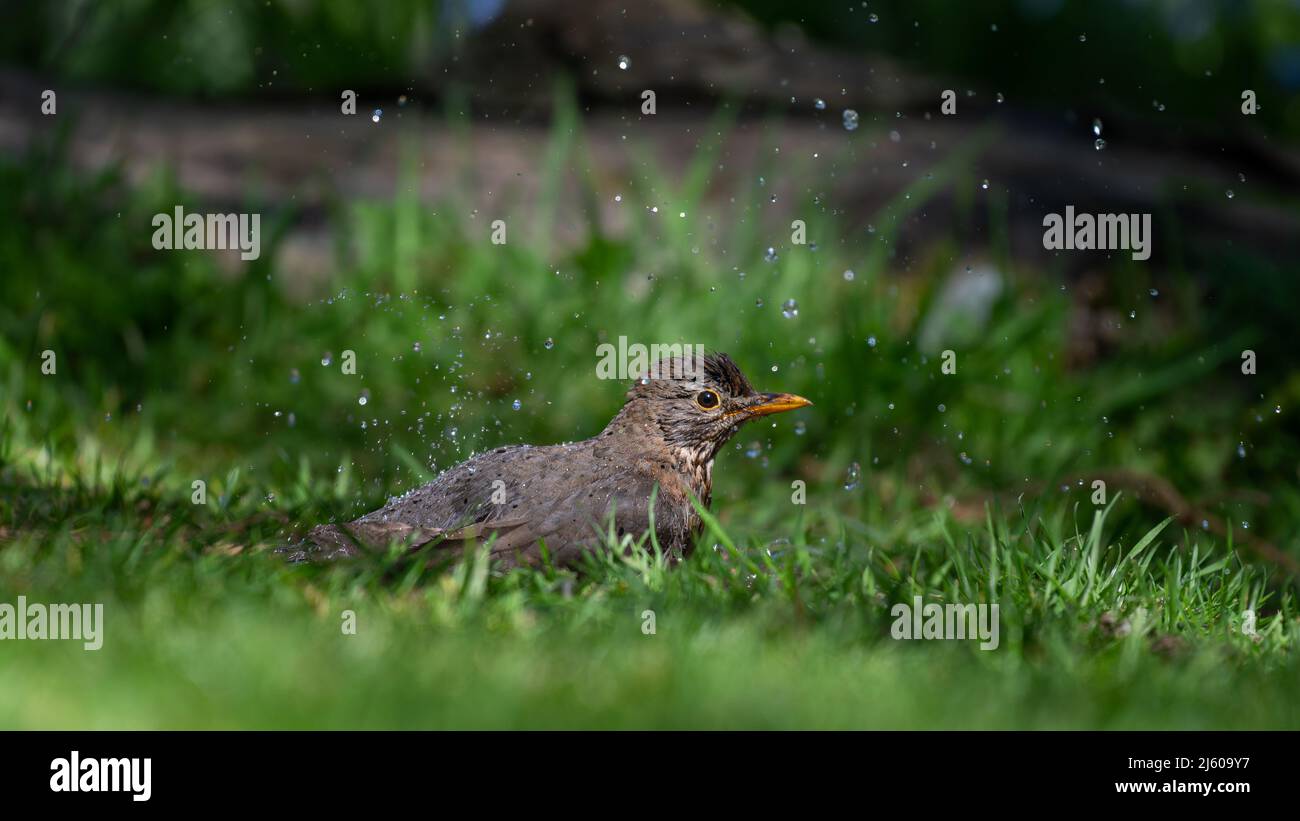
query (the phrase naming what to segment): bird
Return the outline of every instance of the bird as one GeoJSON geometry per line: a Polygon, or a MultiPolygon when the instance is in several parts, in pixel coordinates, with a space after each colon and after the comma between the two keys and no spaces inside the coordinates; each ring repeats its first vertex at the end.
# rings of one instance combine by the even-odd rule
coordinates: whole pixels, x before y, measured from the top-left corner
{"type": "Polygon", "coordinates": [[[490,557],[503,571],[520,565],[574,567],[612,533],[641,540],[652,526],[660,548],[674,563],[686,559],[704,526],[691,497],[710,508],[713,463],[721,448],[749,420],[813,405],[809,400],[791,393],[759,393],[728,354],[713,352],[661,358],[630,386],[621,409],[599,434],[579,442],[540,446],[523,444],[493,448],[446,470],[428,483],[389,500],[384,506],[348,523],[316,525],[289,553],[291,561],[331,560],[384,550],[399,542],[408,553],[426,549],[460,557],[470,545],[487,545],[490,557]]]}

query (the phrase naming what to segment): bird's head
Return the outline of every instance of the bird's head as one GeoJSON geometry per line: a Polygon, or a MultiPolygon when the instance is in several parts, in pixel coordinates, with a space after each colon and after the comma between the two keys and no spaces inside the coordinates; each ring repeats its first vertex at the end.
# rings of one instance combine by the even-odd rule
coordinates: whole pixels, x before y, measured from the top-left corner
{"type": "Polygon", "coordinates": [[[664,358],[651,366],[648,374],[639,379],[628,392],[622,418],[634,418],[656,429],[669,446],[685,452],[690,460],[699,463],[710,461],[746,420],[812,405],[809,400],[791,393],[758,393],[730,357],[722,353],[711,353],[697,357],[689,355],[664,358]]]}

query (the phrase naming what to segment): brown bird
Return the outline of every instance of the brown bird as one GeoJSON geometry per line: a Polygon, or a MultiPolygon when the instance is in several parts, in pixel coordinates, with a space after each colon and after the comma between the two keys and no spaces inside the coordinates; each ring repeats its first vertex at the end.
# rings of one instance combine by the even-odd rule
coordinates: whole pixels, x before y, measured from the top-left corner
{"type": "Polygon", "coordinates": [[[627,402],[599,435],[577,443],[536,447],[521,445],[496,448],[449,469],[430,482],[347,524],[317,526],[290,556],[297,560],[355,555],[363,548],[382,549],[396,541],[413,550],[433,542],[435,550],[462,550],[471,543],[491,543],[490,554],[505,567],[540,563],[543,543],[553,564],[573,565],[608,534],[611,514],[615,533],[639,538],[650,529],[650,497],[655,493],[654,528],[660,547],[675,559],[687,556],[703,525],[690,500],[692,493],[706,507],[710,504],[713,461],[719,450],[747,420],[813,404],[793,394],[758,393],[727,354],[705,355],[700,363],[690,358],[664,359],[648,372],[659,376],[639,379],[627,393],[627,402]]]}

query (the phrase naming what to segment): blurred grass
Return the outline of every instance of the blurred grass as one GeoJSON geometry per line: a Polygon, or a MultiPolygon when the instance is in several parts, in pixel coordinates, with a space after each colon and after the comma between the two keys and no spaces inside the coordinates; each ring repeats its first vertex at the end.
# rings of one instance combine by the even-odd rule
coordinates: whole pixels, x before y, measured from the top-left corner
{"type": "MultiPolygon", "coordinates": [[[[1240,543],[1260,537],[1299,557],[1295,375],[1273,368],[1241,377],[1237,352],[1275,337],[1269,317],[1225,335],[1190,279],[1151,296],[1121,268],[1135,307],[1108,356],[1086,371],[1069,367],[1070,286],[994,257],[1005,285],[986,321],[961,329],[941,322],[941,343],[959,354],[954,376],[916,341],[965,265],[955,226],[907,275],[890,270],[892,230],[965,173],[962,151],[886,209],[874,234],[850,237],[814,195],[795,205],[817,247],[793,246],[749,209],[720,210],[705,197],[718,159],[706,143],[678,184],[641,153],[641,175],[616,192],[581,174],[582,123],[570,99],[559,97],[543,191],[578,177],[592,203],[622,195],[629,229],[611,235],[588,209],[589,240],[575,250],[555,245],[556,209],[515,204],[506,246],[488,243],[489,218],[455,202],[419,203],[401,183],[390,201],[336,202],[333,226],[345,240],[325,296],[304,306],[287,299],[277,277],[275,239],[292,214],[264,215],[263,258],[232,275],[207,254],[151,250],[149,216],[192,201],[165,177],[131,191],[111,172],[90,179],[63,164],[57,142],[0,169],[0,438],[0,600],[105,601],[106,646],[95,654],[50,642],[0,645],[0,727],[458,726],[1297,727],[1294,581],[1240,543]],[[795,391],[817,402],[809,413],[742,430],[715,470],[715,528],[686,565],[668,572],[650,556],[599,557],[586,574],[540,570],[486,577],[485,568],[287,567],[264,551],[314,523],[358,514],[484,447],[583,438],[596,432],[620,405],[624,387],[594,379],[595,346],[617,340],[700,343],[731,353],[760,388],[795,391]],[[1002,648],[985,654],[964,643],[892,642],[888,607],[916,595],[932,600],[1001,603],[1002,648]],[[1162,523],[1169,513],[1111,489],[1103,522],[1084,476],[1119,468],[1165,479],[1232,527],[1225,535],[1162,523]],[[1261,612],[1258,642],[1236,629],[1246,608],[1261,612]],[[340,635],[342,610],[357,611],[358,636],[340,635]],[[58,374],[41,376],[40,353],[57,351],[58,374]],[[192,481],[208,483],[208,505],[190,505],[192,481]],[[790,504],[793,480],[807,482],[807,506],[790,504]],[[658,634],[641,635],[644,609],[657,611],[658,634]],[[357,353],[357,375],[340,372],[342,351],[357,353]]],[[[756,175],[747,202],[766,199],[756,175]]]]}

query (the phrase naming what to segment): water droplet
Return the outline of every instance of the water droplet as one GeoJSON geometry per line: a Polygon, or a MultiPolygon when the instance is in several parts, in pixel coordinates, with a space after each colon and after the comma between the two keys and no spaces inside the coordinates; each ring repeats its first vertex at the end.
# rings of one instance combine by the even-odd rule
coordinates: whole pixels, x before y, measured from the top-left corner
{"type": "Polygon", "coordinates": [[[1239,458],[1245,459],[1247,454],[1244,443],[1239,443],[1236,451],[1239,458]]]}
{"type": "Polygon", "coordinates": [[[847,131],[853,131],[857,129],[859,124],[859,115],[854,109],[846,109],[843,114],[842,118],[843,126],[847,131]]]}
{"type": "Polygon", "coordinates": [[[947,412],[946,411],[946,405],[941,403],[937,406],[937,410],[941,413],[947,412]]]}
{"type": "Polygon", "coordinates": [[[521,400],[516,399],[512,402],[511,406],[514,411],[519,411],[522,406],[521,400]]]}
{"type": "Polygon", "coordinates": [[[553,349],[554,345],[554,340],[549,336],[544,343],[544,347],[547,351],[553,349]]]}
{"type": "Polygon", "coordinates": [[[625,55],[620,55],[618,58],[618,69],[626,71],[630,66],[630,58],[625,55]]]}
{"type": "Polygon", "coordinates": [[[1233,190],[1229,188],[1226,192],[1226,195],[1229,200],[1230,199],[1234,198],[1235,194],[1233,190]]]}
{"type": "Polygon", "coordinates": [[[368,396],[364,393],[358,397],[358,404],[363,406],[368,403],[368,396]]]}
{"type": "Polygon", "coordinates": [[[1099,151],[1104,150],[1107,144],[1105,140],[1098,137],[1094,142],[1094,146],[1095,150],[1099,151]]]}
{"type": "Polygon", "coordinates": [[[823,110],[827,107],[825,101],[821,98],[816,98],[814,101],[814,108],[817,110],[823,110]]]}
{"type": "Polygon", "coordinates": [[[1102,121],[1098,118],[1094,118],[1092,125],[1092,130],[1095,136],[1100,136],[1103,129],[1103,125],[1102,121]]]}
{"type": "Polygon", "coordinates": [[[998,104],[1003,103],[1005,99],[1003,94],[999,91],[996,95],[995,99],[998,104]]]}
{"type": "Polygon", "coordinates": [[[869,22],[873,24],[879,22],[879,16],[875,13],[871,13],[868,17],[869,22]]]}
{"type": "Polygon", "coordinates": [[[1159,294],[1158,290],[1152,287],[1149,291],[1149,295],[1153,297],[1157,297],[1159,294]]]}
{"type": "Polygon", "coordinates": [[[855,277],[855,273],[850,269],[846,269],[843,273],[843,277],[845,281],[853,281],[855,277]]]}
{"type": "Polygon", "coordinates": [[[1078,36],[1078,40],[1081,44],[1086,42],[1086,34],[1081,34],[1078,36]]]}
{"type": "Polygon", "coordinates": [[[985,179],[981,182],[981,188],[985,190],[989,189],[989,180],[985,179]]]}
{"type": "Polygon", "coordinates": [[[372,114],[371,118],[373,123],[379,123],[383,114],[382,109],[376,109],[372,114]]]}
{"type": "Polygon", "coordinates": [[[761,298],[757,298],[755,302],[756,307],[761,308],[763,307],[764,303],[763,299],[761,298]]]}
{"type": "Polygon", "coordinates": [[[797,421],[794,427],[794,433],[800,436],[804,435],[806,431],[806,426],[805,422],[801,421],[797,421]]]}
{"type": "Polygon", "coordinates": [[[332,362],[332,353],[326,352],[321,359],[321,366],[329,366],[332,362]]]}
{"type": "Polygon", "coordinates": [[[289,379],[290,383],[295,385],[299,383],[301,378],[299,370],[295,368],[290,370],[289,379]]]}
{"type": "Polygon", "coordinates": [[[798,316],[799,311],[797,302],[793,299],[787,299],[782,306],[782,314],[784,318],[790,319],[798,316]]]}
{"type": "Polygon", "coordinates": [[[860,474],[860,464],[854,461],[847,469],[845,478],[844,487],[845,491],[850,491],[854,490],[859,486],[860,474]]]}
{"type": "Polygon", "coordinates": [[[752,442],[746,447],[745,454],[746,457],[752,459],[757,458],[761,453],[761,444],[757,442],[752,442]]]}

